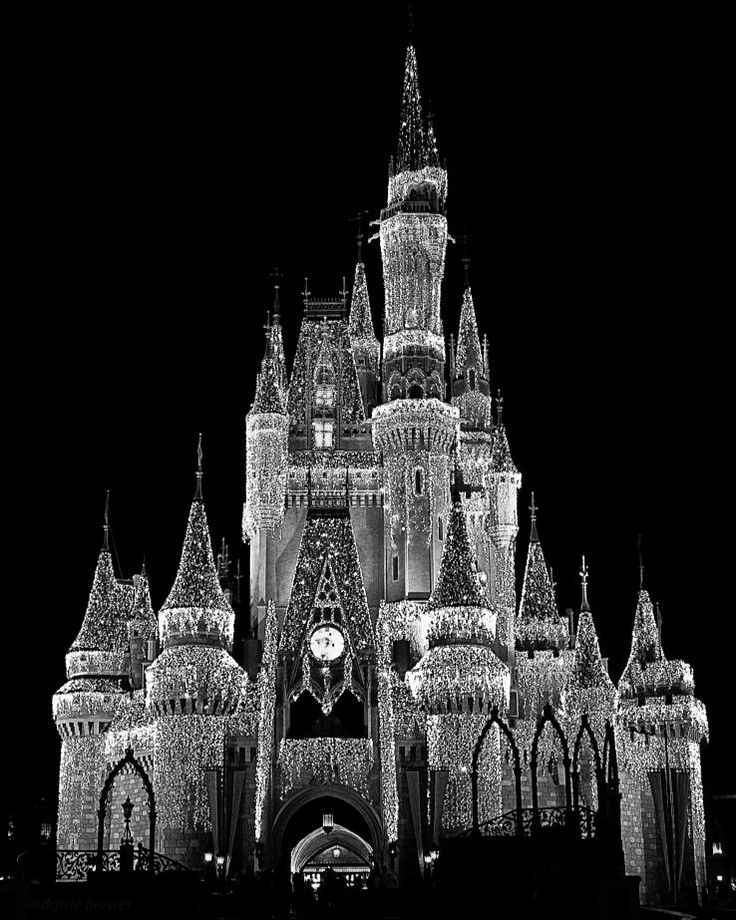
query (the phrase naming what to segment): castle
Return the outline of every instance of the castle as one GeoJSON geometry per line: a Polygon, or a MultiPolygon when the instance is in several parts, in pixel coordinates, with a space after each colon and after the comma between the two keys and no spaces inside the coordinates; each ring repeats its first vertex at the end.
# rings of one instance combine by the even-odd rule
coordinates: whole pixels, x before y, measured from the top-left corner
{"type": "Polygon", "coordinates": [[[586,594],[587,570],[583,561],[580,615],[560,615],[540,542],[533,499],[531,533],[520,591],[516,579],[517,498],[521,483],[504,428],[501,398],[492,398],[487,342],[480,339],[469,281],[464,291],[457,339],[446,338],[439,306],[447,240],[447,177],[431,123],[422,114],[414,46],[407,49],[399,140],[378,225],[385,293],[383,342],[376,337],[360,245],[351,298],[316,299],[305,290],[304,315],[290,375],[286,368],[277,290],[253,404],[248,413],[243,534],[250,548],[250,626],[241,665],[233,656],[236,589],[224,558],[213,557],[203,494],[201,457],[178,573],[162,609],[153,612],[145,573],[128,582],[117,579],[105,536],[82,626],[66,657],[67,681],[53,697],[53,714],[62,740],[57,846],[60,851],[115,850],[123,834],[190,868],[202,868],[205,853],[216,853],[226,872],[289,863],[293,872],[330,866],[357,874],[387,864],[404,880],[417,875],[442,841],[469,828],[473,820],[472,770],[475,744],[493,713],[504,718],[509,736],[496,724],[487,733],[479,755],[477,820],[487,825],[523,803],[553,812],[574,799],[593,815],[598,807],[599,756],[614,733],[621,787],[621,837],[627,873],[640,876],[643,902],[671,901],[673,890],[696,899],[705,883],[704,824],[699,748],[708,726],[689,664],[665,658],[653,604],[643,586],[635,603],[630,660],[616,685],[606,670],[586,594]],[[540,731],[545,711],[569,734],[566,748],[550,719],[540,731]],[[126,827],[121,806],[127,797],[136,806],[126,827]]]}

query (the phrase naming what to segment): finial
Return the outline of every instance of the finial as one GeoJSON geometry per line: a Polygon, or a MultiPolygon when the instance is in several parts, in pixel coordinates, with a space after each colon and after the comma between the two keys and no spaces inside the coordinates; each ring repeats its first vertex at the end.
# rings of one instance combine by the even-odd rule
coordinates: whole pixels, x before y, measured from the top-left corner
{"type": "Polygon", "coordinates": [[[309,291],[308,286],[308,277],[305,277],[304,282],[303,298],[305,305],[307,305],[309,298],[311,292],[309,291]]]}
{"type": "Polygon", "coordinates": [[[368,210],[361,210],[352,215],[348,219],[349,221],[357,223],[356,244],[357,242],[357,263],[363,263],[362,248],[364,239],[363,226],[363,220],[370,215],[368,210]]]}
{"type": "Polygon", "coordinates": [[[343,307],[345,307],[348,292],[346,286],[346,276],[343,275],[342,280],[342,288],[340,292],[339,292],[342,298],[343,303],[343,307]]]}
{"type": "Polygon", "coordinates": [[[582,598],[581,601],[581,611],[590,611],[587,594],[588,576],[588,569],[585,558],[585,554],[582,557],[582,564],[580,573],[581,579],[582,598]]]}
{"type": "Polygon", "coordinates": [[[200,432],[198,437],[197,460],[197,474],[196,472],[197,482],[195,495],[195,499],[200,500],[203,498],[202,491],[202,479],[203,475],[202,468],[203,453],[202,446],[202,433],[200,432]]]}
{"type": "Polygon", "coordinates": [[[530,513],[530,542],[538,543],[539,540],[536,523],[537,507],[535,503],[535,494],[532,490],[531,495],[531,504],[529,507],[530,513]]]}
{"type": "Polygon", "coordinates": [[[496,404],[497,412],[497,423],[499,426],[503,424],[503,398],[499,387],[497,390],[496,404]]]}
{"type": "Polygon", "coordinates": [[[643,590],[644,573],[644,569],[642,551],[642,537],[639,533],[637,541],[637,546],[639,561],[639,591],[643,590]]]}
{"type": "Polygon", "coordinates": [[[280,302],[279,298],[280,282],[283,278],[283,274],[279,272],[278,266],[276,266],[273,272],[268,276],[274,279],[274,295],[273,312],[275,317],[280,315],[280,302]]]}
{"type": "Polygon", "coordinates": [[[470,288],[470,260],[469,247],[473,237],[467,231],[457,240],[463,245],[463,254],[461,258],[464,270],[464,287],[466,290],[470,288]]]}
{"type": "Polygon", "coordinates": [[[104,515],[103,536],[103,551],[109,551],[109,508],[110,490],[107,490],[106,495],[104,515]]]}
{"type": "Polygon", "coordinates": [[[407,33],[409,44],[413,43],[414,29],[413,3],[407,1],[407,33]]]}

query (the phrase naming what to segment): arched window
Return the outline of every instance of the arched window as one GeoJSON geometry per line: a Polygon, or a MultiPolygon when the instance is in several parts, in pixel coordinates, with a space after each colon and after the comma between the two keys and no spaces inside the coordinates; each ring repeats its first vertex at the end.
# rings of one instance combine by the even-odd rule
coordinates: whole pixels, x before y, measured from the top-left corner
{"type": "Polygon", "coordinates": [[[475,389],[476,385],[476,374],[475,370],[471,368],[469,371],[469,384],[471,389],[475,389]]]}
{"type": "Polygon", "coordinates": [[[420,384],[412,384],[409,390],[409,397],[413,399],[420,399],[424,397],[424,391],[420,384]]]}
{"type": "Polygon", "coordinates": [[[440,516],[438,519],[438,537],[441,542],[444,538],[444,526],[442,517],[440,516]]]}
{"type": "Polygon", "coordinates": [[[423,491],[423,471],[418,467],[415,471],[414,482],[414,490],[416,495],[421,495],[423,491]]]}

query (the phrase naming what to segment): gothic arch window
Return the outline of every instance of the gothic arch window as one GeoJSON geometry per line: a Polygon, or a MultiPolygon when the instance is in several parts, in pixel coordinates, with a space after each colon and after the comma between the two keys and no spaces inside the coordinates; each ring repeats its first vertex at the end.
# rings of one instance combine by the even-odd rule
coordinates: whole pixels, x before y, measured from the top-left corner
{"type": "Polygon", "coordinates": [[[421,496],[423,493],[423,472],[421,468],[417,468],[414,473],[414,491],[417,496],[421,496]]]}
{"type": "Polygon", "coordinates": [[[410,386],[409,391],[409,398],[420,399],[424,397],[424,390],[420,385],[415,383],[410,386]]]}

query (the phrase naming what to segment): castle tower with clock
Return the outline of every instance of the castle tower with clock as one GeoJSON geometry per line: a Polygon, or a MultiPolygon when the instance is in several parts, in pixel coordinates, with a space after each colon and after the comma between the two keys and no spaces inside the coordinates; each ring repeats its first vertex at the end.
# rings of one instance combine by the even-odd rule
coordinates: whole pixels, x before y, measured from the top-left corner
{"type": "Polygon", "coordinates": [[[304,291],[304,314],[290,370],[285,355],[277,289],[246,429],[246,495],[242,523],[250,559],[248,596],[241,599],[224,551],[215,559],[210,542],[201,456],[179,571],[164,607],[154,615],[145,574],[128,583],[117,578],[106,541],[100,554],[84,623],[67,656],[67,682],[54,694],[54,715],[62,741],[57,847],[65,852],[115,849],[122,831],[120,807],[126,796],[137,803],[134,829],[145,844],[149,824],[157,853],[196,869],[208,851],[220,854],[230,875],[251,865],[318,874],[329,865],[354,877],[385,866],[406,882],[421,875],[447,843],[478,827],[503,837],[505,815],[523,837],[525,816],[579,813],[616,830],[626,872],[642,877],[642,900],[656,904],[676,890],[696,898],[704,883],[704,828],[699,746],[708,728],[689,665],[665,658],[653,606],[643,586],[636,602],[630,660],[617,684],[607,672],[587,597],[587,567],[583,563],[580,617],[561,616],[540,541],[533,495],[531,535],[517,584],[518,495],[523,479],[513,460],[484,336],[482,341],[467,271],[456,341],[443,328],[441,300],[447,241],[448,175],[431,125],[422,110],[415,49],[410,44],[406,56],[398,145],[389,170],[386,204],[376,222],[383,267],[383,336],[379,341],[360,247],[351,292],[327,300],[304,291]],[[616,760],[620,801],[613,820],[601,795],[616,760]],[[235,612],[248,623],[244,655],[233,644],[235,612]]]}

